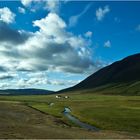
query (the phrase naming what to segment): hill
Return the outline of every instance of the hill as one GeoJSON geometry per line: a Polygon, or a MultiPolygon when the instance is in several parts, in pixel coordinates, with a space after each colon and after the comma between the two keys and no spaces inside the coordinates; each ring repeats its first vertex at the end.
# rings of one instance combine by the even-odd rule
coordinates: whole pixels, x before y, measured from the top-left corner
{"type": "Polygon", "coordinates": [[[140,54],[134,54],[136,55],[129,56],[108,66],[105,67],[96,72],[78,84],[72,87],[61,91],[61,92],[74,91],[78,90],[82,91],[86,91],[99,92],[103,94],[121,94],[128,95],[126,94],[133,95],[140,95],[140,54]]]}
{"type": "Polygon", "coordinates": [[[53,93],[53,91],[46,90],[40,89],[6,89],[4,90],[0,90],[0,95],[45,95],[53,93]]]}

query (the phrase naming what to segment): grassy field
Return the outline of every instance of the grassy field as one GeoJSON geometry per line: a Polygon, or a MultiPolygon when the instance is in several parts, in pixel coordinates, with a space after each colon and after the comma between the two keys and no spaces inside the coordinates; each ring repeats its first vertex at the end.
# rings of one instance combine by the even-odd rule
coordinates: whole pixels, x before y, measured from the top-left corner
{"type": "MultiPolygon", "coordinates": [[[[74,128],[70,127],[62,121],[50,115],[47,115],[28,107],[20,103],[6,102],[0,102],[0,137],[1,139],[5,139],[26,138],[24,139],[32,138],[36,139],[37,138],[60,138],[58,139],[67,138],[87,138],[100,137],[104,137],[104,133],[96,134],[98,133],[92,133],[78,128],[74,128]]],[[[112,133],[111,134],[113,137],[118,135],[119,137],[123,137],[122,133],[121,135],[112,133]]]]}
{"type": "MultiPolygon", "coordinates": [[[[62,123],[59,127],[59,132],[60,134],[62,128],[62,132],[65,132],[65,137],[63,138],[73,138],[75,134],[74,135],[75,129],[79,131],[79,135],[80,136],[76,135],[76,138],[128,138],[140,138],[140,116],[140,96],[119,96],[95,95],[90,93],[86,94],[75,93],[73,94],[69,94],[70,98],[66,99],[62,98],[61,99],[57,99],[56,100],[55,95],[41,96],[0,96],[0,99],[1,103],[8,104],[16,103],[16,107],[20,110],[20,106],[23,107],[23,106],[28,109],[33,111],[33,110],[43,115],[50,116],[54,118],[49,120],[50,124],[49,123],[50,128],[57,129],[55,122],[54,124],[54,119],[58,119],[60,121],[56,121],[62,123]],[[71,114],[75,116],[81,120],[82,121],[97,127],[101,129],[101,131],[99,132],[92,132],[78,128],[79,127],[73,127],[71,126],[75,126],[63,116],[62,112],[64,108],[64,107],[68,107],[72,110],[71,114]],[[54,105],[49,107],[49,103],[54,103],[54,105]],[[66,131],[70,131],[71,134],[70,134],[66,131]],[[3,102],[5,101],[12,101],[10,102],[3,102]],[[81,132],[84,135],[80,135],[81,132]],[[47,114],[40,113],[43,112],[47,114]],[[32,107],[34,108],[29,108],[32,107]]],[[[54,138],[52,133],[52,136],[47,136],[50,138],[54,138]]],[[[30,115],[33,113],[30,113],[29,117],[33,118],[30,115]]],[[[42,119],[43,126],[45,124],[42,119]]],[[[1,107],[3,105],[0,105],[0,109],[1,107]]]]}

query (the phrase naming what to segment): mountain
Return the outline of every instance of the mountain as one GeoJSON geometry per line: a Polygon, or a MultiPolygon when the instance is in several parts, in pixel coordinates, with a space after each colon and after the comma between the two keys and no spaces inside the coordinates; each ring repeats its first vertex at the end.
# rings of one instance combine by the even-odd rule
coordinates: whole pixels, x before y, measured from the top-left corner
{"type": "Polygon", "coordinates": [[[0,95],[46,95],[54,93],[55,92],[47,90],[39,89],[7,89],[3,90],[0,90],[0,95]]]}
{"type": "Polygon", "coordinates": [[[139,53],[125,58],[112,64],[101,69],[90,76],[78,84],[72,87],[61,91],[62,92],[73,91],[78,90],[83,91],[96,92],[104,94],[119,94],[128,95],[126,94],[133,95],[140,95],[140,53],[139,53]]]}

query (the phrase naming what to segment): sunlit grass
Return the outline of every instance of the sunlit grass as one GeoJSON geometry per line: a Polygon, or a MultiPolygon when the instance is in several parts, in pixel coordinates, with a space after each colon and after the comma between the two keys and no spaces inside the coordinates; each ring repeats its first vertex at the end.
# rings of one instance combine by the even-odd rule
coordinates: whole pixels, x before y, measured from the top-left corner
{"type": "Polygon", "coordinates": [[[131,132],[140,133],[140,97],[138,96],[108,96],[104,95],[84,94],[80,94],[76,93],[74,94],[69,94],[70,98],[69,99],[65,99],[61,98],[62,99],[57,99],[56,100],[55,95],[44,96],[8,96],[10,97],[4,96],[6,97],[2,96],[1,95],[0,100],[9,100],[20,101],[29,105],[42,111],[61,118],[64,119],[62,112],[65,106],[66,107],[70,107],[72,111],[72,114],[79,118],[82,121],[93,125],[103,130],[113,130],[126,131],[131,132]],[[52,102],[54,103],[53,107],[48,104],[50,103],[52,102]]]}

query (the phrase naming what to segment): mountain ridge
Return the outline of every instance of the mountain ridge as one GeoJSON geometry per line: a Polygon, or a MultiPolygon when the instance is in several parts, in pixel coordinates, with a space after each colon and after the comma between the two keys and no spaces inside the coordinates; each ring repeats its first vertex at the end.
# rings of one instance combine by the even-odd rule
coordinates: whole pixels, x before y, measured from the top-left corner
{"type": "MultiPolygon", "coordinates": [[[[117,84],[117,85],[121,84],[120,85],[128,84],[127,85],[131,86],[140,81],[140,53],[139,53],[127,57],[119,61],[117,61],[113,63],[112,64],[105,67],[94,73],[81,82],[74,86],[60,91],[61,92],[73,91],[78,90],[86,90],[97,89],[97,88],[101,90],[101,88],[100,87],[108,85],[110,85],[110,87],[117,84]]],[[[137,92],[139,92],[140,90],[137,86],[138,90],[137,92]]],[[[140,84],[137,85],[140,86],[140,84]]],[[[109,88],[108,86],[107,88],[109,88]]]]}
{"type": "Polygon", "coordinates": [[[53,91],[41,89],[32,88],[28,88],[26,89],[10,89],[0,90],[0,95],[45,95],[52,94],[55,92],[53,91]]]}

